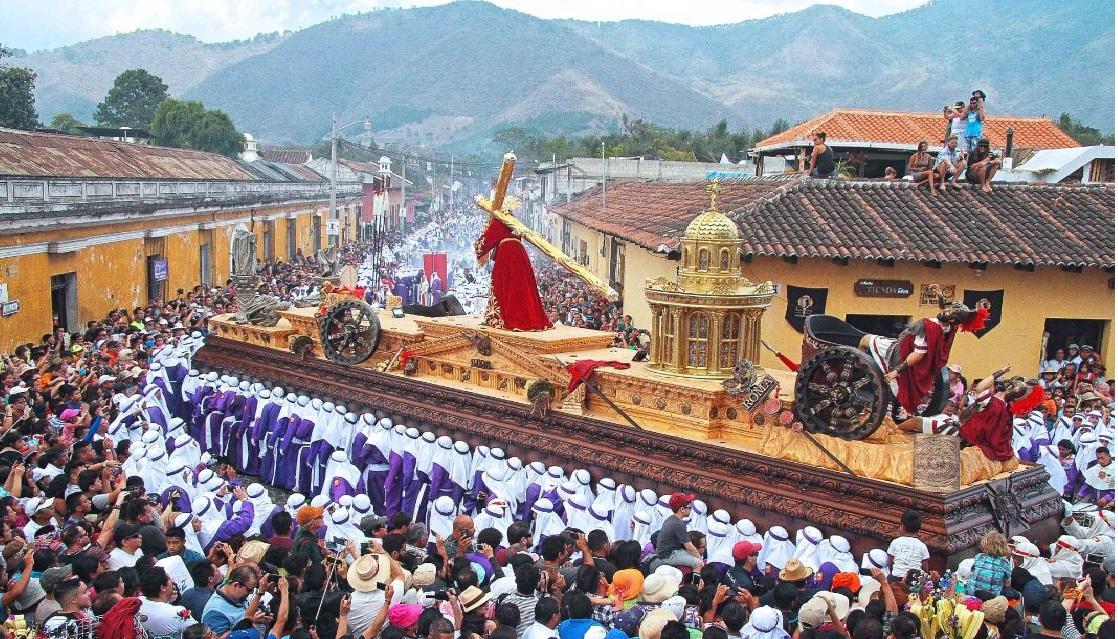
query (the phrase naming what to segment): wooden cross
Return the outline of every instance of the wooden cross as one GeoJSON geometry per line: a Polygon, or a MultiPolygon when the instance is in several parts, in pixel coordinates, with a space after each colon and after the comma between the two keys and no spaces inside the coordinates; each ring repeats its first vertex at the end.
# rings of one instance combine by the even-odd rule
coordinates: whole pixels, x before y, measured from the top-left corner
{"type": "Polygon", "coordinates": [[[716,201],[718,194],[722,189],[717,179],[708,183],[706,189],[710,194],[710,210],[714,212],[718,210],[716,201]]]}

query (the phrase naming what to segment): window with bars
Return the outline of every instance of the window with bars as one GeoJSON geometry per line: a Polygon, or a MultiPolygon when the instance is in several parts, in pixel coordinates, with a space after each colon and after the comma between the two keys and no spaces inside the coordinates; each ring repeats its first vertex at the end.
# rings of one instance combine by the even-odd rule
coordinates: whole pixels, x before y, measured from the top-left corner
{"type": "Polygon", "coordinates": [[[688,322],[687,349],[687,367],[706,368],[709,356],[709,319],[705,313],[698,312],[690,314],[688,322]]]}
{"type": "Polygon", "coordinates": [[[719,349],[719,368],[732,368],[736,363],[737,357],[740,326],[740,317],[736,314],[731,314],[726,316],[722,319],[721,334],[721,339],[719,349]]]}

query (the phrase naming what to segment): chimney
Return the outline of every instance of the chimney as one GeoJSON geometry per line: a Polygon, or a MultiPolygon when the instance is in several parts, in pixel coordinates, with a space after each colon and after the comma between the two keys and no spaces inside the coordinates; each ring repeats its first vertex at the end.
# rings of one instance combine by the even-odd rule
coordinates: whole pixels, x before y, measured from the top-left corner
{"type": "Polygon", "coordinates": [[[1004,150],[1003,166],[1007,169],[1012,169],[1014,162],[1012,156],[1015,131],[1011,126],[1007,131],[1006,136],[1006,146],[1004,150]]]}

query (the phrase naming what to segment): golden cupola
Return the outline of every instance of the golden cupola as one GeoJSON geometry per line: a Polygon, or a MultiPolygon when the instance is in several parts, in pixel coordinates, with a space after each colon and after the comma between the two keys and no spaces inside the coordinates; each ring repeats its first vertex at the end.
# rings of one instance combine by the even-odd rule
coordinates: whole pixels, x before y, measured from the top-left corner
{"type": "Polygon", "coordinates": [[[716,180],[706,186],[710,196],[710,208],[694,218],[686,228],[680,244],[681,261],[675,283],[662,277],[647,281],[645,292],[652,314],[651,347],[649,355],[649,368],[667,374],[716,379],[728,378],[739,359],[758,361],[760,353],[760,321],[765,310],[770,304],[775,292],[770,281],[755,285],[742,275],[741,254],[742,241],[736,223],[717,208],[717,196],[722,188],[716,180]]]}

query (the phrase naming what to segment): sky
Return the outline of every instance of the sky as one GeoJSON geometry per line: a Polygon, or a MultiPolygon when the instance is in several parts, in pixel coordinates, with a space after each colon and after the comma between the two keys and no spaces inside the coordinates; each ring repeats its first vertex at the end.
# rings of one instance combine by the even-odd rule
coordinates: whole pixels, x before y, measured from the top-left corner
{"type": "MultiPolygon", "coordinates": [[[[259,33],[300,29],[345,13],[355,13],[383,7],[408,7],[446,4],[446,0],[0,0],[0,44],[29,51],[54,48],[94,38],[150,28],[160,28],[194,36],[206,43],[249,38],[259,33]]],[[[544,18],[567,18],[608,21],[628,19],[643,19],[697,25],[725,24],[797,11],[815,4],[830,4],[875,17],[903,11],[924,4],[926,0],[710,0],[493,0],[494,4],[544,18]]]]}

